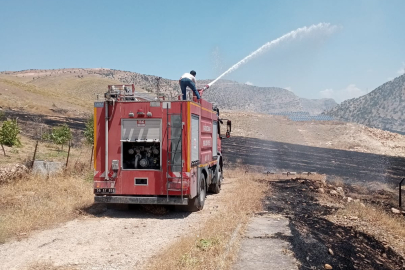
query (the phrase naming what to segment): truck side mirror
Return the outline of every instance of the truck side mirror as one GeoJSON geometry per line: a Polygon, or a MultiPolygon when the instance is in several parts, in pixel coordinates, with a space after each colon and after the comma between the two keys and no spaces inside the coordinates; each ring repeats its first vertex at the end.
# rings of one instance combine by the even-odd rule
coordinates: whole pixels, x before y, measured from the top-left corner
{"type": "Polygon", "coordinates": [[[230,135],[231,131],[231,120],[227,120],[227,135],[229,133],[230,135]]]}
{"type": "MultiPolygon", "coordinates": [[[[225,119],[218,119],[219,123],[223,124],[223,121],[227,120],[227,130],[225,134],[225,137],[224,137],[220,135],[219,135],[221,139],[226,138],[230,138],[231,128],[231,120],[225,119]]],[[[220,126],[218,123],[218,134],[220,134],[220,126]]]]}
{"type": "Polygon", "coordinates": [[[231,128],[231,121],[229,120],[227,120],[227,125],[226,138],[230,138],[231,128]]]}

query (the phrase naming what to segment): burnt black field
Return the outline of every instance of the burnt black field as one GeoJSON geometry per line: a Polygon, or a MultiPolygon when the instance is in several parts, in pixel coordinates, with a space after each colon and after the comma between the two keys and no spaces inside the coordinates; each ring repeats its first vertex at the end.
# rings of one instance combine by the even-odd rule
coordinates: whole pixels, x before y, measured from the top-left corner
{"type": "Polygon", "coordinates": [[[404,258],[387,245],[374,237],[356,229],[350,226],[343,226],[330,221],[325,217],[334,213],[338,209],[333,207],[322,205],[318,202],[316,194],[310,189],[311,181],[306,181],[303,183],[293,180],[284,180],[280,181],[269,182],[271,189],[266,200],[268,201],[267,209],[270,213],[286,215],[290,221],[289,225],[291,232],[291,236],[287,236],[282,234],[275,235],[274,238],[288,241],[291,245],[295,258],[299,261],[298,270],[315,269],[324,269],[324,264],[327,263],[333,266],[333,269],[348,270],[395,270],[404,269],[404,258]],[[329,249],[333,251],[333,255],[329,254],[329,249]]]}
{"type": "Polygon", "coordinates": [[[239,164],[258,166],[262,166],[265,171],[278,173],[283,172],[315,172],[327,175],[329,179],[337,176],[347,183],[361,182],[365,183],[376,182],[386,183],[390,185],[397,185],[401,179],[405,174],[404,170],[405,166],[405,158],[342,150],[339,150],[285,143],[245,137],[234,136],[230,138],[222,140],[223,153],[225,163],[239,164]]]}

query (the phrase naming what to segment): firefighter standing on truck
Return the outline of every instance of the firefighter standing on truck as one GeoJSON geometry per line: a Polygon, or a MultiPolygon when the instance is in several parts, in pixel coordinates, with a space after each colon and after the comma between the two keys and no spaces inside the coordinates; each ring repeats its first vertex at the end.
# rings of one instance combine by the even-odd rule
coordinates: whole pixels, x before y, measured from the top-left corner
{"type": "Polygon", "coordinates": [[[197,89],[196,88],[196,79],[195,81],[196,72],[193,70],[188,73],[183,74],[179,80],[180,87],[182,92],[182,99],[185,100],[187,99],[187,94],[186,90],[187,86],[193,91],[197,98],[198,99],[200,99],[200,95],[197,89]]]}

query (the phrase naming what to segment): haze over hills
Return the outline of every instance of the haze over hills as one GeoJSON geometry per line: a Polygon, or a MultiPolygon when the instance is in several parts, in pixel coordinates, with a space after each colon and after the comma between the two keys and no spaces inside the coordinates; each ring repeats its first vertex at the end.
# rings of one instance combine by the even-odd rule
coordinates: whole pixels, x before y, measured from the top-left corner
{"type": "MultiPolygon", "coordinates": [[[[105,92],[108,84],[135,84],[137,91],[150,93],[155,96],[159,88],[160,94],[174,97],[180,94],[180,89],[177,80],[170,80],[151,75],[146,75],[133,72],[101,68],[85,69],[75,68],[67,69],[43,70],[6,71],[0,73],[0,92],[2,96],[0,107],[12,108],[21,110],[53,113],[59,111],[75,115],[79,114],[90,109],[94,100],[105,92]]],[[[220,80],[204,93],[204,98],[217,104],[224,109],[242,110],[255,112],[268,113],[291,112],[306,112],[310,114],[319,114],[326,110],[330,109],[337,104],[333,99],[324,99],[314,100],[297,97],[294,93],[285,89],[272,87],[258,87],[225,80],[220,80]]],[[[208,84],[211,80],[197,80],[198,88],[208,84]]]]}
{"type": "Polygon", "coordinates": [[[354,122],[381,129],[398,132],[405,132],[405,79],[405,74],[404,74],[380,86],[368,94],[360,97],[344,101],[344,102],[328,111],[327,114],[336,118],[346,121],[354,122]]]}

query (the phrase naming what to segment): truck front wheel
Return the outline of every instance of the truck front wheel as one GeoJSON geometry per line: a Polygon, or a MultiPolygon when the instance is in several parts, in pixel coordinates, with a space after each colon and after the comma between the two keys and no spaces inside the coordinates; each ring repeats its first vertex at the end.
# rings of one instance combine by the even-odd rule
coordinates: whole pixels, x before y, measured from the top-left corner
{"type": "Polygon", "coordinates": [[[188,207],[188,211],[195,212],[203,209],[205,203],[206,193],[206,185],[205,178],[204,174],[201,173],[200,182],[200,188],[199,192],[195,198],[189,200],[188,207]]]}

